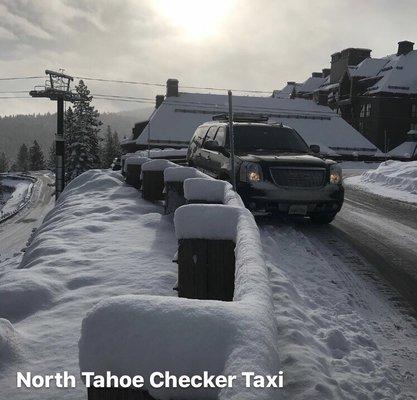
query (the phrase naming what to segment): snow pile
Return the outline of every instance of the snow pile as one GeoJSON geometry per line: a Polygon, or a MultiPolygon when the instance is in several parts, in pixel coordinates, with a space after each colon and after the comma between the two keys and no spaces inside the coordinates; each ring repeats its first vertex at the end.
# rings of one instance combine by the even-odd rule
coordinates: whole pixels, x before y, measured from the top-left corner
{"type": "Polygon", "coordinates": [[[247,388],[241,372],[248,371],[264,375],[278,374],[279,368],[276,325],[273,316],[273,307],[269,282],[269,274],[263,258],[258,228],[251,213],[243,207],[204,204],[200,205],[188,205],[178,208],[174,217],[177,237],[209,237],[233,240],[236,244],[236,265],[234,302],[226,302],[152,296],[124,296],[103,301],[88,314],[83,322],[80,344],[80,371],[95,371],[100,374],[110,369],[116,375],[141,375],[145,377],[145,388],[153,396],[162,400],[177,398],[186,400],[197,399],[238,399],[269,400],[278,398],[277,388],[247,388]],[[237,379],[230,388],[152,388],[146,378],[152,371],[169,371],[174,375],[202,375],[204,370],[212,374],[237,375],[237,379]]]}
{"type": "Polygon", "coordinates": [[[17,333],[10,322],[6,319],[0,318],[0,372],[2,368],[7,366],[17,359],[18,359],[20,354],[19,347],[19,342],[17,333]]]}
{"type": "Polygon", "coordinates": [[[199,177],[205,179],[212,179],[212,178],[193,167],[184,167],[179,166],[175,167],[169,167],[164,170],[164,182],[183,182],[189,178],[195,178],[199,177]]]}
{"type": "Polygon", "coordinates": [[[376,169],[363,172],[362,175],[345,179],[345,183],[384,197],[388,197],[403,201],[417,203],[417,161],[404,162],[391,160],[380,164],[376,169]]]}
{"type": "MultiPolygon", "coordinates": [[[[65,370],[74,375],[79,376],[78,355],[78,343],[82,319],[99,301],[122,294],[175,296],[176,266],[171,260],[178,248],[171,217],[163,215],[162,207],[146,202],[137,196],[137,190],[126,185],[118,172],[91,170],[74,179],[65,189],[53,210],[48,213],[44,222],[36,232],[30,245],[24,255],[19,269],[7,268],[1,271],[0,284],[0,317],[11,319],[16,331],[21,333],[22,346],[27,347],[23,361],[0,372],[0,398],[25,399],[41,398],[47,400],[85,398],[85,390],[82,384],[70,389],[54,388],[27,391],[16,389],[16,371],[30,371],[41,374],[49,374],[65,370]]],[[[0,349],[0,363],[4,360],[0,349]]]]}

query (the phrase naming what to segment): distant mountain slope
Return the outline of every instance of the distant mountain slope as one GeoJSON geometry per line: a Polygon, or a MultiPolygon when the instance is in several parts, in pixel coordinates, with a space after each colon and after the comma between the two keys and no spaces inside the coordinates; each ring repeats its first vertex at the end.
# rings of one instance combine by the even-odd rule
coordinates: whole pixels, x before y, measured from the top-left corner
{"type": "MultiPolygon", "coordinates": [[[[21,144],[25,143],[30,147],[35,139],[37,140],[46,156],[53,139],[56,129],[56,114],[48,114],[26,115],[19,115],[0,117],[0,152],[4,151],[9,159],[14,160],[21,144]]],[[[118,132],[120,138],[130,135],[133,127],[136,122],[143,120],[149,116],[153,109],[153,106],[132,111],[126,111],[115,113],[104,113],[99,116],[103,123],[102,130],[104,132],[109,124],[113,130],[118,132]]]]}

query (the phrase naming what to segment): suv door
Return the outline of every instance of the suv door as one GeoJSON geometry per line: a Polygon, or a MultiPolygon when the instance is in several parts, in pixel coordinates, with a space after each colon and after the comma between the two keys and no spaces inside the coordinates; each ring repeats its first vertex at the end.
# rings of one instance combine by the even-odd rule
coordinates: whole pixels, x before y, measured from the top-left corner
{"type": "Polygon", "coordinates": [[[217,131],[214,139],[218,144],[222,148],[216,151],[210,150],[210,157],[208,160],[208,169],[214,173],[216,178],[224,178],[225,172],[225,168],[228,172],[229,159],[228,155],[224,151],[226,143],[226,138],[227,130],[226,126],[220,126],[217,131]]]}
{"type": "Polygon", "coordinates": [[[197,128],[195,133],[189,146],[189,164],[198,167],[202,164],[202,160],[201,156],[202,146],[204,142],[209,126],[201,126],[197,128]]]}
{"type": "Polygon", "coordinates": [[[215,126],[211,126],[208,131],[202,146],[201,153],[201,162],[200,167],[208,173],[208,174],[213,175],[211,167],[211,160],[215,152],[206,148],[205,147],[205,143],[209,140],[213,141],[215,138],[217,131],[219,128],[216,124],[215,126]]]}

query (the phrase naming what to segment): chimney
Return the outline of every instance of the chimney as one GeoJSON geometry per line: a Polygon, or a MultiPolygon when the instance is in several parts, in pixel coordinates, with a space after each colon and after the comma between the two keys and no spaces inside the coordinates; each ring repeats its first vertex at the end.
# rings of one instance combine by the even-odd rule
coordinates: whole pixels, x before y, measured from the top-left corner
{"type": "Polygon", "coordinates": [[[322,77],[325,78],[330,75],[331,70],[329,69],[331,68],[324,68],[326,69],[322,69],[322,77]]]}
{"type": "Polygon", "coordinates": [[[323,77],[322,73],[320,72],[313,72],[312,75],[312,77],[321,78],[323,77]]]}
{"type": "Polygon", "coordinates": [[[156,98],[156,102],[155,107],[156,109],[160,107],[160,106],[163,102],[165,98],[165,96],[163,95],[157,95],[156,98]]]}
{"type": "Polygon", "coordinates": [[[398,43],[398,47],[397,56],[401,55],[405,55],[412,51],[414,43],[409,41],[401,41],[399,42],[398,43]]]}
{"type": "Polygon", "coordinates": [[[166,92],[166,96],[169,97],[178,97],[179,93],[178,91],[178,87],[179,81],[176,79],[168,79],[167,81],[166,92]]]}

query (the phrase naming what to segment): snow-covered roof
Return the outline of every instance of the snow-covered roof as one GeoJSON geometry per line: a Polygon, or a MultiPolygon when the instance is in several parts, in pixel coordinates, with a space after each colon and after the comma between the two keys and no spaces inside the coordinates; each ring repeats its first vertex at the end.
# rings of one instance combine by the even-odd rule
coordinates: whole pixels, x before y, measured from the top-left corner
{"type": "Polygon", "coordinates": [[[395,157],[410,158],[417,157],[417,131],[415,130],[410,130],[408,133],[406,141],[401,144],[392,150],[388,153],[390,156],[395,157]]]}
{"type": "Polygon", "coordinates": [[[396,55],[392,55],[385,58],[388,62],[383,66],[375,76],[381,78],[374,86],[369,88],[368,91],[371,94],[379,93],[383,92],[394,93],[414,94],[417,93],[417,50],[413,50],[406,54],[396,55]]]}
{"type": "Polygon", "coordinates": [[[385,65],[389,62],[390,59],[389,56],[382,58],[372,58],[368,57],[356,66],[349,66],[349,72],[352,77],[373,77],[377,75],[385,65]]]}
{"type": "Polygon", "coordinates": [[[297,87],[296,88],[296,92],[299,93],[312,93],[322,85],[324,84],[327,78],[321,77],[317,77],[311,76],[299,86],[297,87]]]}
{"type": "MultiPolygon", "coordinates": [[[[297,130],[307,143],[320,145],[323,153],[332,154],[350,154],[354,151],[360,153],[373,153],[377,151],[376,147],[372,144],[337,114],[328,107],[319,105],[313,101],[299,98],[292,99],[252,96],[233,96],[234,112],[249,112],[267,114],[272,122],[280,122],[297,130]]],[[[197,127],[203,123],[212,120],[213,115],[228,111],[228,95],[189,93],[180,93],[178,97],[168,97],[156,111],[144,132],[137,140],[137,144],[147,144],[148,128],[150,135],[150,144],[155,145],[187,145],[197,127]]]]}
{"type": "Polygon", "coordinates": [[[288,82],[286,86],[283,89],[279,90],[275,90],[273,93],[273,97],[280,98],[290,98],[295,88],[295,91],[298,92],[298,88],[299,88],[303,85],[302,83],[288,82]]]}

